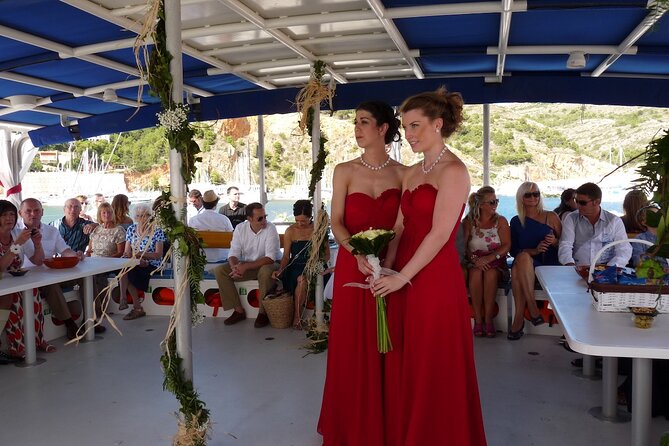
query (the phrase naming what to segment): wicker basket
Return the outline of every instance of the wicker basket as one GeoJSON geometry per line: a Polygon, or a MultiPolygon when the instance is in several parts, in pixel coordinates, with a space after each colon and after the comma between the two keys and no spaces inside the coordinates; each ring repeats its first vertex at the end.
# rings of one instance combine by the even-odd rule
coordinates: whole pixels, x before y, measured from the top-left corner
{"type": "Polygon", "coordinates": [[[294,310],[294,303],[292,294],[288,290],[274,294],[267,294],[263,300],[263,306],[266,312],[270,322],[270,325],[274,328],[287,328],[291,326],[293,320],[294,310]]]}
{"type": "Polygon", "coordinates": [[[653,247],[653,243],[644,240],[634,239],[626,239],[624,240],[619,240],[609,243],[597,252],[590,266],[588,277],[588,283],[591,294],[593,298],[593,305],[598,311],[609,312],[629,312],[631,307],[644,307],[655,308],[662,313],[669,313],[669,286],[649,285],[629,285],[607,284],[599,284],[592,281],[593,274],[596,263],[604,252],[608,249],[618,244],[627,242],[644,244],[653,247]],[[657,299],[660,290],[662,295],[660,299],[657,299]]]}

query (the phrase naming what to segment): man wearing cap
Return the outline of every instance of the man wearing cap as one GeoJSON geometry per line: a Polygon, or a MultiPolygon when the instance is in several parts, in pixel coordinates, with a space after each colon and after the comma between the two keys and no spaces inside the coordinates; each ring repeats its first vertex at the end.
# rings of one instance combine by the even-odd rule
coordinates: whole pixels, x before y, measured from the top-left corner
{"type": "Polygon", "coordinates": [[[188,222],[194,216],[198,214],[204,209],[203,206],[202,195],[200,191],[196,189],[193,189],[188,192],[188,196],[187,217],[188,222]]]}
{"type": "MultiPolygon", "coordinates": [[[[207,190],[202,197],[203,210],[199,213],[189,219],[188,224],[191,227],[198,230],[232,232],[233,228],[232,224],[226,216],[216,212],[216,207],[218,203],[219,199],[218,195],[212,190],[207,190]]],[[[218,262],[227,258],[227,249],[211,248],[205,248],[205,252],[208,262],[218,262]]]]}
{"type": "Polygon", "coordinates": [[[234,228],[235,227],[242,222],[246,221],[245,204],[240,202],[240,192],[238,188],[234,186],[228,187],[227,192],[229,203],[221,207],[219,212],[229,218],[234,228]]]}
{"type": "Polygon", "coordinates": [[[188,225],[198,230],[224,231],[233,232],[233,226],[229,218],[215,211],[220,197],[212,190],[207,190],[201,198],[202,205],[202,209],[199,213],[188,220],[188,225]]]}
{"type": "Polygon", "coordinates": [[[235,282],[257,279],[259,284],[259,312],[254,325],[257,329],[266,326],[269,322],[262,303],[263,299],[274,283],[272,273],[278,268],[281,255],[280,250],[280,240],[275,226],[268,221],[263,205],[259,203],[251,203],[244,208],[248,219],[234,229],[228,261],[213,270],[218,284],[224,310],[234,309],[233,313],[224,321],[224,325],[231,325],[246,319],[245,311],[241,303],[238,291],[235,282]]]}

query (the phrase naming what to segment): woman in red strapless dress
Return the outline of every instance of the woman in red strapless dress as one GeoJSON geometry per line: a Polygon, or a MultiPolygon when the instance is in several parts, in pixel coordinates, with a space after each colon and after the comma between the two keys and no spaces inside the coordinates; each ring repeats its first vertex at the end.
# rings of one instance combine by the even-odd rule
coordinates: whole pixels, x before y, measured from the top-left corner
{"type": "Polygon", "coordinates": [[[349,282],[363,283],[373,271],[364,256],[352,256],[352,248],[347,242],[351,235],[371,227],[391,229],[397,220],[401,183],[405,167],[390,158],[385,149],[386,145],[399,138],[399,122],[390,106],[380,102],[366,102],[356,108],[355,135],[358,146],[365,150],[359,158],[337,165],[334,172],[332,206],[332,230],[340,246],[335,267],[333,299],[330,326],[326,376],[318,432],[322,434],[324,446],[384,446],[382,390],[383,386],[382,355],[377,351],[375,301],[370,290],[343,286],[349,282]]]}
{"type": "Polygon", "coordinates": [[[470,187],[469,176],[465,165],[444,145],[443,138],[449,137],[461,123],[463,102],[459,93],[448,93],[442,88],[435,92],[419,94],[406,100],[401,108],[405,137],[414,151],[424,153],[423,162],[409,168],[404,179],[400,215],[395,229],[399,236],[389,247],[386,263],[393,264],[399,275],[382,277],[374,285],[374,291],[387,296],[389,327],[394,350],[384,356],[384,406],[386,446],[414,446],[433,445],[482,446],[486,444],[481,412],[473,352],[471,324],[464,280],[455,246],[455,235],[470,187]]]}

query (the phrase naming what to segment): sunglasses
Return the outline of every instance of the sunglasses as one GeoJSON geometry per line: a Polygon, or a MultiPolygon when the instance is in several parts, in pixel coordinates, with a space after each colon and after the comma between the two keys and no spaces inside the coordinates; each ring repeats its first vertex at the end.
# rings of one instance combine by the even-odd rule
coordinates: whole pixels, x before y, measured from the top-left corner
{"type": "Polygon", "coordinates": [[[534,191],[536,192],[530,192],[524,193],[523,197],[526,198],[534,197],[535,198],[539,198],[541,195],[542,194],[538,191],[534,191]]]}
{"type": "Polygon", "coordinates": [[[256,218],[257,223],[258,222],[261,222],[265,220],[267,217],[267,215],[263,215],[265,216],[260,216],[256,218]]]}
{"type": "Polygon", "coordinates": [[[492,206],[497,206],[499,203],[499,199],[495,199],[493,200],[481,202],[484,204],[488,204],[492,206]]]}
{"type": "Polygon", "coordinates": [[[592,200],[576,200],[576,203],[581,206],[584,206],[588,204],[588,203],[594,201],[592,200]]]}

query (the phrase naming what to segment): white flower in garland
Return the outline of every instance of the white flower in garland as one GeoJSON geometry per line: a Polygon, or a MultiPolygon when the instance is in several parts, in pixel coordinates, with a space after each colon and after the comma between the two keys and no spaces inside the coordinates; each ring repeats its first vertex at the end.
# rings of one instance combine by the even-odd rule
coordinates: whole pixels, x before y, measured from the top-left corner
{"type": "Polygon", "coordinates": [[[187,119],[189,110],[188,106],[184,104],[177,104],[175,108],[162,111],[156,114],[159,121],[159,125],[165,128],[169,132],[177,132],[189,124],[187,119]]]}

